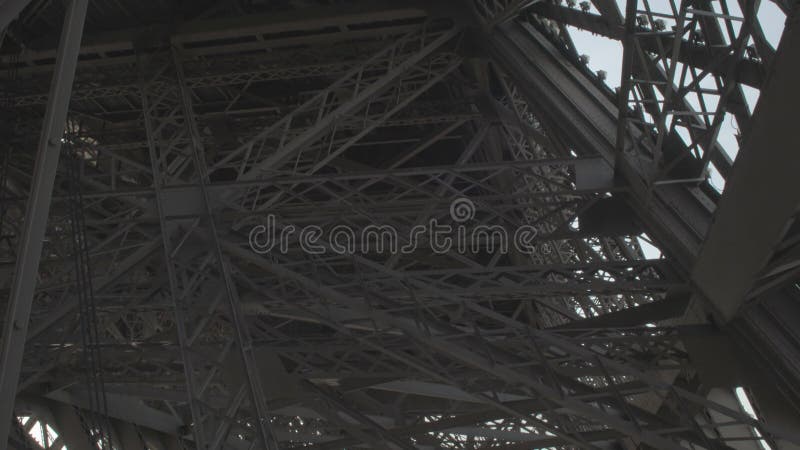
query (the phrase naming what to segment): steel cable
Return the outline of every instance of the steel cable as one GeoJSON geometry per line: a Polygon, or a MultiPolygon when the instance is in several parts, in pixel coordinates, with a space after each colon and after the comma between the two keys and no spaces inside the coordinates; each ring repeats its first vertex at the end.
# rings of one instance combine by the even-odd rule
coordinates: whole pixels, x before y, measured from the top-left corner
{"type": "Polygon", "coordinates": [[[101,450],[112,450],[107,411],[107,402],[104,385],[95,300],[93,290],[82,195],[80,185],[82,159],[70,138],[63,141],[64,154],[67,168],[69,208],[75,270],[75,293],[78,300],[82,349],[81,357],[84,365],[84,380],[88,393],[89,401],[87,430],[92,447],[96,446],[101,450]]]}

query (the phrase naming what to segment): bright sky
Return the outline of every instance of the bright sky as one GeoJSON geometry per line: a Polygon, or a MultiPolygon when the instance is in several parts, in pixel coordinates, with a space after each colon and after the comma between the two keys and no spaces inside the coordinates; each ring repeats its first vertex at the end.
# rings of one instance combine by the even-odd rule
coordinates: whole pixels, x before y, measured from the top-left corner
{"type": "MultiPolygon", "coordinates": [[[[619,87],[621,76],[622,46],[620,42],[595,35],[589,32],[570,27],[569,30],[578,52],[589,56],[588,67],[594,71],[604,70],[607,74],[606,83],[612,88],[619,87]]],[[[784,28],[785,16],[781,10],[770,0],[762,0],[757,15],[766,37],[773,47],[777,46],[784,28]]],[[[736,126],[733,117],[726,117],[724,124],[721,128],[718,140],[729,154],[733,157],[738,153],[738,145],[735,138],[736,126]]],[[[744,87],[744,92],[751,111],[754,109],[759,93],[756,89],[744,87]]],[[[669,3],[665,0],[650,0],[650,6],[654,12],[659,12],[663,8],[669,8],[669,3]]],[[[712,169],[711,182],[714,187],[721,191],[724,187],[724,180],[712,169]]],[[[727,2],[731,9],[730,14],[734,16],[741,16],[741,12],[738,8],[738,1],[732,0],[727,2]]],[[[710,101],[709,108],[714,109],[716,98],[712,96],[706,96],[706,100],[710,101]]],[[[625,11],[626,0],[617,0],[621,12],[625,11]]],[[[698,109],[699,104],[693,97],[688,100],[698,109]]],[[[590,12],[598,13],[592,4],[590,12]]],[[[673,23],[667,22],[666,27],[670,28],[673,23]]],[[[639,1],[640,10],[643,2],[639,1]]]]}

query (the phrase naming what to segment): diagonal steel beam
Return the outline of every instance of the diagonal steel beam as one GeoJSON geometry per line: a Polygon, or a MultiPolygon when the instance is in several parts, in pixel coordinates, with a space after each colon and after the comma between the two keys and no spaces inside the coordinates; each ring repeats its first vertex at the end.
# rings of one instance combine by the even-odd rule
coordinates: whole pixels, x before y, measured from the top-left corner
{"type": "Polygon", "coordinates": [[[745,303],[763,268],[792,223],[800,205],[800,192],[796,177],[800,167],[795,138],[795,109],[800,99],[800,91],[797,81],[800,76],[800,60],[796,57],[800,46],[800,30],[796,18],[788,25],[773,63],[772,75],[762,93],[753,118],[751,128],[746,132],[744,144],[734,166],[733,174],[720,201],[714,222],[707,236],[693,271],[693,279],[713,303],[724,321],[730,321],[745,303]],[[718,274],[725,274],[724,281],[718,274]]]}
{"type": "Polygon", "coordinates": [[[701,241],[710,223],[709,199],[698,190],[676,185],[650,186],[657,171],[653,159],[644,154],[633,152],[617,153],[617,107],[595,86],[573,67],[571,63],[540,33],[532,27],[521,24],[507,24],[496,28],[495,32],[487,36],[487,47],[494,59],[514,79],[529,103],[535,106],[541,117],[547,117],[551,120],[550,127],[567,139],[576,151],[599,155],[615,166],[616,170],[631,188],[631,204],[636,207],[640,217],[654,236],[687,271],[699,251],[701,241]]]}
{"type": "Polygon", "coordinates": [[[38,147],[32,187],[25,217],[25,227],[22,235],[8,309],[5,317],[0,378],[0,445],[7,443],[24,350],[46,227],[67,113],[87,7],[89,0],[71,0],[65,16],[48,104],[38,147]]]}
{"type": "Polygon", "coordinates": [[[371,58],[362,65],[350,71],[328,87],[285,116],[279,121],[268,126],[255,137],[241,146],[210,168],[210,173],[237,157],[240,162],[239,180],[253,180],[263,175],[271,168],[302,150],[304,146],[330,129],[344,116],[350,114],[376,96],[415,65],[457,36],[460,30],[455,27],[441,31],[435,30],[433,25],[427,25],[406,35],[371,58]],[[295,136],[289,134],[292,124],[302,119],[311,115],[311,125],[295,136]],[[350,92],[343,100],[339,99],[340,91],[350,92]],[[273,141],[278,141],[278,145],[274,145],[273,141]]]}
{"type": "Polygon", "coordinates": [[[5,0],[0,3],[0,31],[5,31],[8,26],[24,9],[32,0],[5,0]]]}
{"type": "MultiPolygon", "coordinates": [[[[223,241],[223,248],[228,253],[258,266],[285,279],[291,279],[304,286],[310,291],[357,313],[363,314],[383,329],[399,330],[423,347],[432,349],[465,365],[499,378],[512,385],[526,387],[553,404],[579,415],[610,427],[658,448],[681,448],[677,442],[647,427],[643,427],[639,421],[624,414],[612,414],[584,400],[565,394],[562,387],[532,378],[530,374],[499,362],[499,353],[490,356],[465,342],[467,338],[463,339],[453,336],[451,331],[432,320],[407,318],[397,313],[388,313],[342,293],[338,290],[281,265],[275,264],[239,246],[223,241]]],[[[730,417],[747,423],[758,424],[743,414],[706,400],[694,394],[668,386],[662,381],[614,361],[601,359],[591,350],[563,340],[555,334],[543,331],[527,329],[524,333],[534,340],[541,340],[541,345],[551,345],[578,358],[596,362],[607,369],[630,374],[650,384],[653,392],[662,391],[675,393],[685,400],[705,405],[730,417]]],[[[528,328],[512,319],[493,312],[477,304],[465,303],[467,308],[478,311],[513,328],[528,328]]],[[[381,265],[365,261],[361,258],[361,263],[383,270],[381,265]]],[[[447,292],[435,290],[441,297],[455,297],[447,292]]],[[[377,298],[382,305],[389,306],[388,300],[377,298]]],[[[702,441],[703,437],[695,435],[694,439],[702,441]]],[[[379,298],[379,293],[370,293],[379,298]]],[[[634,408],[630,403],[627,408],[634,408]]],[[[415,287],[425,288],[421,285],[415,287]]]]}

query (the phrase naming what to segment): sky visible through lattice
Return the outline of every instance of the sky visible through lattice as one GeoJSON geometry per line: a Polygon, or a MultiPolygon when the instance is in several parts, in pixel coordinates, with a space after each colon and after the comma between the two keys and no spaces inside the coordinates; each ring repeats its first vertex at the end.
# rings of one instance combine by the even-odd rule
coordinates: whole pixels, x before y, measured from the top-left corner
{"type": "MultiPolygon", "coordinates": [[[[612,89],[619,87],[621,78],[622,45],[620,41],[607,38],[573,27],[568,27],[570,35],[579,53],[589,56],[588,67],[594,71],[605,71],[607,75],[605,82],[612,89]]],[[[773,47],[777,48],[784,27],[785,17],[784,13],[771,0],[762,0],[757,15],[766,38],[773,47]]],[[[735,121],[732,116],[728,114],[720,130],[718,141],[734,160],[739,150],[739,146],[735,137],[738,132],[735,121]]],[[[744,95],[752,112],[759,97],[759,90],[743,85],[744,95]]],[[[710,176],[710,181],[713,187],[721,192],[724,188],[724,180],[716,170],[711,165],[710,176]]],[[[737,1],[728,1],[728,6],[731,10],[731,15],[741,16],[737,1]]],[[[650,0],[650,5],[654,8],[658,8],[662,4],[667,5],[666,0],[650,0]]],[[[625,12],[626,0],[616,0],[621,12],[625,12]]],[[[590,1],[590,13],[599,14],[590,1]]]]}

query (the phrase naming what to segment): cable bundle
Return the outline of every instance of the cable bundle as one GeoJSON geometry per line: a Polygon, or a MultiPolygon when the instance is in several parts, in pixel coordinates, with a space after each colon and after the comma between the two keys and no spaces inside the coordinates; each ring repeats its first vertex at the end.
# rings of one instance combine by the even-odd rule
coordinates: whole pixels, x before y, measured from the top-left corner
{"type": "Polygon", "coordinates": [[[89,398],[89,414],[83,418],[92,447],[96,447],[102,450],[112,450],[107,413],[107,404],[102,373],[102,365],[98,333],[96,307],[93,291],[89,253],[87,243],[83,204],[80,185],[81,169],[81,158],[69,138],[63,144],[67,168],[70,222],[73,242],[75,271],[75,293],[78,299],[82,347],[82,359],[85,370],[85,381],[89,398]]]}

